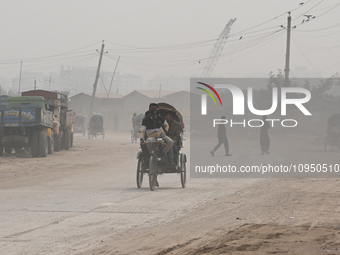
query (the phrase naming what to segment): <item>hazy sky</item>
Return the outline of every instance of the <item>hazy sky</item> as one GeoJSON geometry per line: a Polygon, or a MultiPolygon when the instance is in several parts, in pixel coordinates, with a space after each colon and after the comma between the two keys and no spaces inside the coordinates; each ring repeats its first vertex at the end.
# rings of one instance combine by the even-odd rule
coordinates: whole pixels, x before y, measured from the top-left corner
{"type": "Polygon", "coordinates": [[[121,61],[118,66],[119,72],[140,74],[145,81],[159,75],[166,76],[173,74],[180,76],[200,75],[217,39],[230,18],[237,18],[231,30],[230,36],[214,71],[212,76],[237,77],[265,76],[270,71],[284,68],[285,58],[286,30],[279,26],[286,25],[287,11],[292,11],[293,26],[298,25],[292,32],[291,51],[291,64],[292,76],[298,76],[302,66],[307,68],[310,75],[327,77],[340,70],[340,0],[193,0],[189,1],[181,0],[162,1],[156,0],[124,0],[119,1],[111,0],[1,0],[1,34],[0,77],[11,78],[19,73],[20,60],[23,60],[23,71],[50,73],[58,73],[61,65],[96,66],[99,56],[95,49],[100,49],[101,40],[105,40],[105,50],[108,51],[103,59],[103,71],[113,71],[117,58],[121,55],[121,61]],[[304,14],[317,16],[308,22],[304,14]]]}

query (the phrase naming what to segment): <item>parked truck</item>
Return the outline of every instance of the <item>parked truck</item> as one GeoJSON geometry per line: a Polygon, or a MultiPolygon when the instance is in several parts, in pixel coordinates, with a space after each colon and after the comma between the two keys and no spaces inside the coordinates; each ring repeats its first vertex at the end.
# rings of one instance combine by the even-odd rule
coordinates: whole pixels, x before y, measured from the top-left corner
{"type": "Polygon", "coordinates": [[[18,150],[25,148],[30,149],[33,157],[46,157],[46,155],[62,149],[70,149],[73,145],[73,132],[74,118],[75,114],[72,110],[68,110],[68,96],[60,93],[41,90],[24,91],[21,97],[11,97],[7,99],[6,109],[0,110],[0,156],[3,155],[3,149],[7,153],[11,153],[13,149],[18,150]]]}
{"type": "Polygon", "coordinates": [[[6,109],[7,101],[7,100],[9,96],[4,95],[0,95],[0,110],[2,110],[6,109]]]}
{"type": "Polygon", "coordinates": [[[53,129],[52,127],[53,138],[54,150],[58,151],[62,149],[69,150],[73,145],[73,135],[75,112],[68,109],[68,95],[56,92],[52,92],[44,90],[32,90],[30,91],[22,92],[22,96],[40,96],[45,99],[45,103],[46,109],[52,112],[53,116],[53,129]]]}
{"type": "Polygon", "coordinates": [[[7,100],[6,109],[0,110],[0,156],[3,156],[3,151],[4,147],[7,153],[11,153],[12,149],[19,150],[23,148],[27,148],[30,149],[33,157],[46,157],[48,153],[53,153],[52,149],[51,130],[53,126],[53,117],[51,111],[46,110],[44,97],[9,97],[7,100]]]}

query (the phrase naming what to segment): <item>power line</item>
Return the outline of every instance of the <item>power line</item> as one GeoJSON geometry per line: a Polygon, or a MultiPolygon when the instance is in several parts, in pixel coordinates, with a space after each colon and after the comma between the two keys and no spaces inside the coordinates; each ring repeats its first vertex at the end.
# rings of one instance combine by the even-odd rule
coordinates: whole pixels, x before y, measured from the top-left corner
{"type": "Polygon", "coordinates": [[[291,36],[293,40],[301,54],[307,61],[314,70],[316,73],[316,74],[318,73],[316,69],[312,63],[311,63],[307,57],[303,52],[301,48],[293,36],[291,36]]]}

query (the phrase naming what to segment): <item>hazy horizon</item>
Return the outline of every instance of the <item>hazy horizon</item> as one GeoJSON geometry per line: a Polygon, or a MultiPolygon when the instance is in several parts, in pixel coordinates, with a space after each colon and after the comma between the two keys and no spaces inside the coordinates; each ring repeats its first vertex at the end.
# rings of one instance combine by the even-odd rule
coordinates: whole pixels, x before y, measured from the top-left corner
{"type": "MultiPolygon", "coordinates": [[[[67,1],[49,2],[38,0],[24,2],[16,0],[3,2],[4,13],[1,17],[3,39],[0,43],[2,50],[0,61],[0,86],[8,88],[12,85],[12,79],[19,75],[21,59],[23,72],[33,74],[29,81],[32,86],[34,78],[38,79],[38,85],[55,89],[69,89],[75,91],[82,91],[81,85],[61,83],[58,79],[61,67],[97,68],[100,47],[103,39],[105,44],[104,54],[101,71],[106,73],[113,72],[119,55],[120,59],[117,69],[118,74],[134,74],[141,77],[143,89],[153,89],[151,79],[156,83],[160,77],[166,78],[171,76],[186,79],[200,76],[210,54],[218,37],[229,20],[236,18],[229,37],[211,77],[268,77],[269,71],[283,70],[285,65],[286,39],[286,30],[280,26],[287,26],[287,12],[291,11],[293,29],[291,38],[290,77],[305,77],[326,78],[339,71],[340,33],[339,2],[335,0],[323,1],[317,0],[299,1],[293,0],[274,2],[269,0],[247,1],[180,1],[111,1],[107,0],[97,1],[67,1]],[[51,83],[47,87],[48,79],[51,74],[51,83]],[[303,15],[313,15],[309,19],[303,15]]],[[[18,89],[18,82],[14,82],[12,89],[18,89]]],[[[103,83],[109,87],[109,76],[103,83]]]]}

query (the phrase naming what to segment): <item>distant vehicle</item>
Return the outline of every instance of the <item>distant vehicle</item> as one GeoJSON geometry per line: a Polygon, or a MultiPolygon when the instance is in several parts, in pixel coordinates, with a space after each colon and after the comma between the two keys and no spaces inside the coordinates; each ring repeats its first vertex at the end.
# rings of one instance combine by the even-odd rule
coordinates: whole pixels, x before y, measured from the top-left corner
{"type": "Polygon", "coordinates": [[[88,139],[92,139],[93,137],[97,137],[97,135],[102,135],[103,140],[105,137],[105,132],[103,124],[104,121],[102,115],[98,114],[93,114],[90,120],[88,130],[88,139]]]}
{"type": "Polygon", "coordinates": [[[85,117],[82,115],[76,115],[74,121],[74,133],[82,133],[83,137],[84,136],[86,135],[85,122],[85,117]]]}
{"type": "Polygon", "coordinates": [[[0,110],[2,110],[6,109],[7,102],[7,98],[10,96],[2,95],[4,96],[0,96],[0,110]]]}
{"type": "Polygon", "coordinates": [[[340,113],[333,113],[328,119],[327,126],[327,130],[325,135],[324,144],[324,149],[327,150],[327,147],[331,145],[332,151],[336,146],[339,150],[340,148],[340,113]]]}
{"type": "Polygon", "coordinates": [[[44,98],[37,96],[29,96],[25,97],[11,97],[7,99],[6,110],[0,110],[0,156],[3,156],[3,148],[5,148],[6,153],[11,153],[12,149],[19,150],[24,147],[30,149],[33,157],[46,157],[48,153],[53,153],[53,146],[51,136],[51,130],[53,126],[53,116],[51,111],[46,110],[44,98]]]}
{"type": "Polygon", "coordinates": [[[45,99],[45,103],[46,109],[53,113],[53,135],[52,137],[55,151],[58,151],[62,149],[69,150],[73,145],[73,135],[75,112],[68,109],[68,95],[60,93],[43,90],[32,90],[30,91],[22,92],[22,96],[40,96],[45,99]]]}

